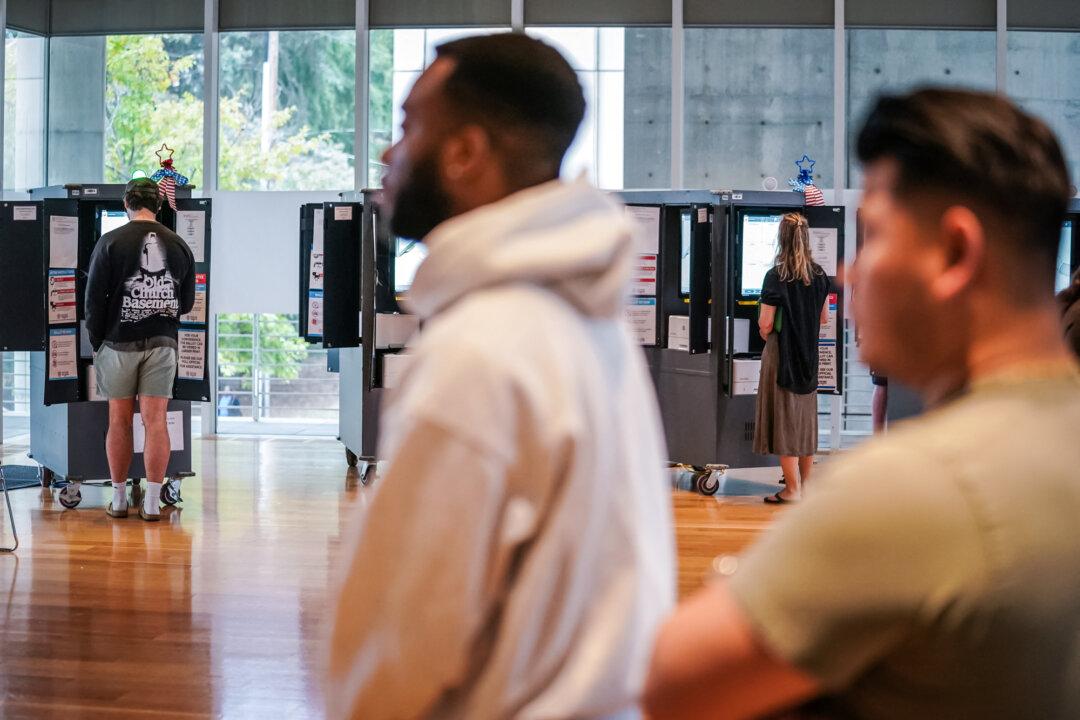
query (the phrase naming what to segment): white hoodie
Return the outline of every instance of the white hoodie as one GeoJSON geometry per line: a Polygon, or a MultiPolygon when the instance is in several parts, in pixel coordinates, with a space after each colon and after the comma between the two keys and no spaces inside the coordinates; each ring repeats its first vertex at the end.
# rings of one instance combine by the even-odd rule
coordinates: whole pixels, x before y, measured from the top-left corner
{"type": "Polygon", "coordinates": [[[430,252],[414,279],[409,304],[427,324],[412,348],[414,358],[382,415],[380,452],[389,465],[356,535],[347,541],[332,642],[328,698],[330,717],[360,720],[635,718],[657,625],[674,604],[675,571],[670,496],[662,469],[666,455],[653,390],[641,355],[621,317],[633,260],[632,231],[616,202],[586,184],[553,182],[530,189],[441,224],[426,239],[430,252]]]}

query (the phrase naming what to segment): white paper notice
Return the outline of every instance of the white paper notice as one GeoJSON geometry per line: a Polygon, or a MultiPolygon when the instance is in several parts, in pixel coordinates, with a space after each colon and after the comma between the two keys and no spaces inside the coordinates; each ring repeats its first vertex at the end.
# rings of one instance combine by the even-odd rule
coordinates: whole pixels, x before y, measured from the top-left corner
{"type": "Polygon", "coordinates": [[[309,291],[308,310],[308,320],[307,335],[316,336],[322,337],[323,333],[323,292],[318,290],[309,291]]]}
{"type": "MultiPolygon", "coordinates": [[[[167,430],[170,442],[171,452],[184,451],[183,411],[167,411],[167,430]]],[[[142,420],[141,413],[135,413],[133,421],[133,452],[138,453],[144,452],[145,446],[145,427],[142,420]]]]}
{"type": "Polygon", "coordinates": [[[827,393],[836,394],[838,386],[838,367],[837,356],[839,347],[838,343],[837,322],[838,318],[837,305],[838,297],[837,293],[830,293],[826,301],[829,309],[828,320],[821,328],[818,341],[819,357],[818,389],[819,393],[827,393]]]}
{"type": "Polygon", "coordinates": [[[310,258],[309,279],[309,290],[320,290],[324,289],[324,253],[312,251],[310,258]]]}
{"type": "Polygon", "coordinates": [[[638,252],[644,254],[657,254],[659,250],[660,226],[660,208],[652,206],[626,206],[624,210],[625,216],[635,224],[635,242],[638,252]]]}
{"type": "Polygon", "coordinates": [[[181,316],[181,322],[188,323],[197,323],[202,324],[206,322],[207,302],[207,293],[206,274],[200,273],[196,274],[195,293],[194,303],[191,312],[181,316]]]}
{"type": "Polygon", "coordinates": [[[205,366],[206,330],[196,330],[180,329],[177,337],[178,349],[178,379],[201,380],[205,378],[205,366]]]}
{"type": "Polygon", "coordinates": [[[657,302],[655,298],[638,297],[631,299],[630,303],[625,306],[625,315],[632,334],[640,345],[656,345],[657,339],[656,334],[657,302]]]}
{"type": "Polygon", "coordinates": [[[812,257],[815,262],[823,268],[828,276],[835,277],[837,273],[838,230],[834,228],[810,228],[809,232],[812,257]]]}
{"type": "Polygon", "coordinates": [[[77,336],[75,327],[49,330],[48,371],[48,380],[74,380],[78,378],[77,363],[77,336]]]}
{"type": "Polygon", "coordinates": [[[324,218],[325,214],[323,208],[314,209],[313,218],[313,253],[324,253],[324,218]]]}
{"type": "Polygon", "coordinates": [[[639,255],[635,264],[631,286],[631,294],[637,296],[657,296],[657,281],[658,255],[639,255]]]}
{"type": "Polygon", "coordinates": [[[338,206],[334,208],[334,219],[337,221],[345,221],[352,220],[353,214],[353,206],[345,205],[343,206],[338,206]]]}
{"type": "Polygon", "coordinates": [[[50,268],[78,268],[78,217],[50,216],[50,268]]]}
{"type": "Polygon", "coordinates": [[[18,205],[13,207],[13,221],[35,221],[37,217],[37,207],[34,205],[18,205]]]}
{"type": "Polygon", "coordinates": [[[195,262],[200,263],[205,261],[205,211],[177,211],[176,219],[177,234],[185,241],[193,253],[195,262]]]}
{"type": "Polygon", "coordinates": [[[73,324],[77,322],[76,301],[76,287],[74,270],[54,270],[49,271],[48,284],[48,324],[73,324]]]}

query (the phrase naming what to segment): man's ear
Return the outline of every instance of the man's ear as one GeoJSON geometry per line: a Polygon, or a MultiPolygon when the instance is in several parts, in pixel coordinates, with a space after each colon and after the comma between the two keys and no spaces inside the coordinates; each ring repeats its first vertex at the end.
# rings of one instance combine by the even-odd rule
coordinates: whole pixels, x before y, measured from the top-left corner
{"type": "Polygon", "coordinates": [[[451,183],[469,182],[490,166],[491,154],[493,149],[489,134],[479,125],[469,124],[462,127],[447,138],[442,147],[441,156],[441,171],[444,181],[451,183]]]}
{"type": "Polygon", "coordinates": [[[942,260],[940,271],[930,284],[930,291],[937,300],[944,301],[954,300],[971,288],[975,280],[984,270],[987,240],[983,223],[971,209],[963,206],[954,206],[945,210],[940,220],[939,226],[942,260]]]}

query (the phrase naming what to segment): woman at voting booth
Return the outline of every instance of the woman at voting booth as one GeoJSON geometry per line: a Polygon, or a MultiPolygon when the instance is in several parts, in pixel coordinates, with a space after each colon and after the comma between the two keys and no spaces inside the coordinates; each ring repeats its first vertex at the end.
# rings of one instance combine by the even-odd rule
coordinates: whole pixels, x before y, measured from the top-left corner
{"type": "Polygon", "coordinates": [[[765,276],[760,301],[759,332],[766,342],[762,358],[754,443],[755,453],[779,455],[786,483],[784,490],[764,499],[770,503],[785,503],[800,500],[803,485],[810,473],[818,442],[817,411],[818,357],[818,339],[820,326],[828,321],[826,300],[831,286],[825,272],[812,258],[808,220],[800,213],[784,214],[778,231],[779,249],[776,264],[765,276]]]}

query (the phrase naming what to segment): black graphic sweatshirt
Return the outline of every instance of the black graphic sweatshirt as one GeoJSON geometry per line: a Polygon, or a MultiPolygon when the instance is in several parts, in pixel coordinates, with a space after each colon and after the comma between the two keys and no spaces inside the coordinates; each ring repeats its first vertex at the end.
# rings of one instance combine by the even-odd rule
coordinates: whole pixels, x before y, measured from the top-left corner
{"type": "Polygon", "coordinates": [[[102,236],[92,253],[85,297],[85,319],[89,336],[95,351],[105,342],[121,344],[161,337],[169,338],[175,343],[180,316],[192,310],[195,298],[194,258],[188,245],[171,230],[154,221],[135,220],[102,236]]]}

